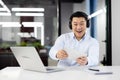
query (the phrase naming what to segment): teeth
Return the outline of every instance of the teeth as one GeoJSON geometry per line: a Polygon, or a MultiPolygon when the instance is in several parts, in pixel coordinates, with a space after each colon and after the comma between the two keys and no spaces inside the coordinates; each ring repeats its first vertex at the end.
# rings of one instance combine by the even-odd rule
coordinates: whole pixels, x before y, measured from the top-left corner
{"type": "Polygon", "coordinates": [[[80,32],[82,31],[78,31],[76,32],[80,32]]]}
{"type": "Polygon", "coordinates": [[[82,31],[78,31],[76,32],[80,32],[82,31]]]}
{"type": "Polygon", "coordinates": [[[77,31],[81,31],[83,30],[79,30],[77,31]]]}

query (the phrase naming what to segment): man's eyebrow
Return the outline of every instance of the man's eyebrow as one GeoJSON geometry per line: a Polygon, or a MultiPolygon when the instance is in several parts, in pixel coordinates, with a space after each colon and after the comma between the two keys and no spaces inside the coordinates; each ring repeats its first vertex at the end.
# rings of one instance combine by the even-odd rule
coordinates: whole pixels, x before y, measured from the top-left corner
{"type": "Polygon", "coordinates": [[[83,20],[83,21],[80,22],[87,22],[83,20]]]}
{"type": "MultiPolygon", "coordinates": [[[[85,21],[81,21],[80,23],[87,22],[85,21]]],[[[72,23],[76,23],[78,22],[74,22],[72,23]]]]}
{"type": "MultiPolygon", "coordinates": [[[[82,22],[87,22],[85,20],[81,20],[83,21],[79,21],[82,22]]],[[[74,21],[72,22],[76,23],[78,22],[74,21]]]]}

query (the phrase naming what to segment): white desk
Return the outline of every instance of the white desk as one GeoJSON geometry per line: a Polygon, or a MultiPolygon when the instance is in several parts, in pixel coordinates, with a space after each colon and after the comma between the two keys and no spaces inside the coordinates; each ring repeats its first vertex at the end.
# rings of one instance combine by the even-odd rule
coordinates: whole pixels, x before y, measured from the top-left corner
{"type": "Polygon", "coordinates": [[[67,70],[58,72],[50,73],[46,73],[36,72],[24,70],[19,67],[7,67],[0,71],[0,80],[120,80],[120,66],[100,66],[97,68],[101,69],[108,70],[113,72],[113,74],[105,75],[96,75],[86,72],[83,67],[70,68],[66,68],[66,69],[67,70]]]}

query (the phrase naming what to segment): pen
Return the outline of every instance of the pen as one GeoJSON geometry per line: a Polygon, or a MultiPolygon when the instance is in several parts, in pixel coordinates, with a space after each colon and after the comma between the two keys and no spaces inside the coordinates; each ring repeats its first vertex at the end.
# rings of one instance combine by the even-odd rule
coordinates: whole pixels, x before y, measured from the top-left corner
{"type": "Polygon", "coordinates": [[[99,72],[101,70],[97,69],[93,69],[89,68],[89,70],[94,71],[98,71],[99,72]]]}

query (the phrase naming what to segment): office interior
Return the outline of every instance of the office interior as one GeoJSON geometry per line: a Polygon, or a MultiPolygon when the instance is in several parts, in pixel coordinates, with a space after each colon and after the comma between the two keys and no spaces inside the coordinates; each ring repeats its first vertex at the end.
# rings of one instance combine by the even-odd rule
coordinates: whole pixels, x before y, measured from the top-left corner
{"type": "MultiPolygon", "coordinates": [[[[57,37],[64,33],[69,32],[71,31],[68,26],[69,22],[69,17],[73,12],[78,11],[82,11],[86,12],[89,16],[91,21],[90,23],[90,27],[88,30],[91,36],[95,38],[99,41],[100,45],[100,55],[99,62],[100,60],[100,65],[120,65],[119,58],[119,38],[120,37],[115,35],[119,35],[119,29],[117,29],[119,24],[119,19],[118,19],[119,15],[114,11],[120,13],[118,9],[113,2],[115,2],[116,1],[105,0],[26,0],[0,0],[0,69],[1,69],[8,66],[19,66],[19,65],[16,60],[10,49],[10,46],[35,46],[42,59],[45,66],[53,65],[54,67],[57,63],[58,62],[51,59],[50,60],[48,53],[50,49],[54,44],[55,41],[57,37]],[[24,10],[20,8],[32,8],[30,9],[31,10],[27,9],[24,10]],[[113,5],[113,7],[110,6],[111,2],[113,5]],[[18,7],[19,8],[21,9],[19,11],[18,7]],[[114,26],[115,28],[112,27],[114,26]]],[[[119,1],[120,0],[117,0],[118,2],[115,3],[119,3],[119,1]]]]}

